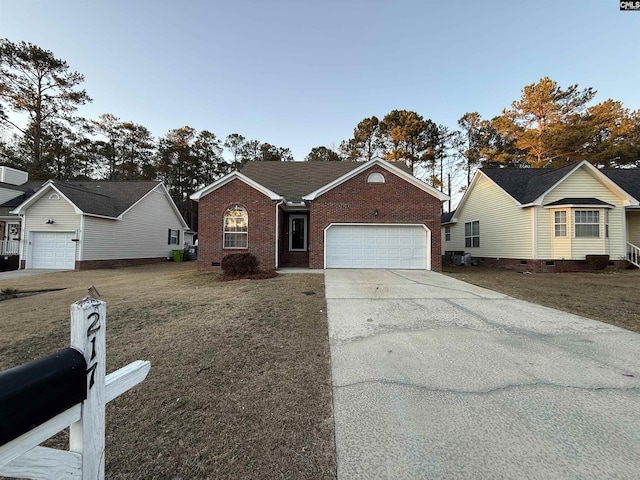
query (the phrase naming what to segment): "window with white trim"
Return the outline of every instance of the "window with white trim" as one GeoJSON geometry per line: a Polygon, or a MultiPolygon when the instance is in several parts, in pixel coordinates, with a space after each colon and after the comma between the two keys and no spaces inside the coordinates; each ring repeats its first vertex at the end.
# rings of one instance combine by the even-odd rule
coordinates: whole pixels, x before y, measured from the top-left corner
{"type": "Polygon", "coordinates": [[[560,211],[554,211],[554,237],[567,237],[567,210],[562,210],[560,211]]]}
{"type": "Polygon", "coordinates": [[[575,238],[600,238],[600,218],[598,210],[577,210],[575,213],[575,238]]]}
{"type": "Polygon", "coordinates": [[[609,210],[605,210],[605,238],[609,238],[609,210]]]}
{"type": "Polygon", "coordinates": [[[248,248],[248,215],[246,209],[239,205],[234,205],[226,209],[224,216],[224,233],[223,248],[228,249],[244,249],[248,248]]]}
{"type": "Polygon", "coordinates": [[[368,176],[367,181],[369,183],[385,183],[385,179],[383,175],[381,173],[377,172],[373,172],[368,176]]]}
{"type": "Polygon", "coordinates": [[[451,239],[451,233],[450,226],[445,226],[445,241],[450,241],[451,239]]]}
{"type": "Polygon", "coordinates": [[[465,222],[465,248],[479,248],[480,244],[479,221],[475,221],[471,222],[465,222]]]}

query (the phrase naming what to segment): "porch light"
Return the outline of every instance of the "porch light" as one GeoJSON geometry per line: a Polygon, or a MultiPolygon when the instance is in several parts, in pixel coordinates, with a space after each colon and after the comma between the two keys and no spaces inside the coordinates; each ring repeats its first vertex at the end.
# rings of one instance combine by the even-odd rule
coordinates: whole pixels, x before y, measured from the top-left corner
{"type": "Polygon", "coordinates": [[[379,214],[378,210],[376,209],[374,212],[374,216],[377,217],[379,214]]]}
{"type": "Polygon", "coordinates": [[[54,220],[50,218],[46,221],[46,224],[51,225],[49,224],[54,224],[54,220]]]}

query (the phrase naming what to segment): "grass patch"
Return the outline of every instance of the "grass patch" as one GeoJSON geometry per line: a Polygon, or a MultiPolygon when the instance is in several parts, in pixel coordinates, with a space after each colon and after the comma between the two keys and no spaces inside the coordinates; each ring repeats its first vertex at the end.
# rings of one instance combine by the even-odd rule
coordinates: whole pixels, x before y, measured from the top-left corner
{"type": "MultiPolygon", "coordinates": [[[[11,280],[11,288],[32,289],[59,286],[67,289],[0,303],[0,371],[69,346],[69,304],[86,296],[88,288],[94,284],[107,304],[107,373],[137,359],[151,360],[151,373],[144,382],[107,405],[106,476],[111,479],[160,478],[334,478],[335,466],[327,326],[323,276],[311,274],[281,275],[271,279],[248,282],[219,282],[219,274],[195,272],[193,263],[170,263],[109,270],[53,273],[11,280]],[[315,291],[319,295],[307,296],[304,291],[315,291]]],[[[47,445],[63,447],[67,438],[62,433],[47,445]]]]}
{"type": "Polygon", "coordinates": [[[484,267],[454,267],[448,266],[443,269],[446,275],[523,300],[583,316],[621,327],[636,332],[640,331],[640,270],[615,270],[592,273],[536,273],[528,275],[509,270],[484,267]]]}

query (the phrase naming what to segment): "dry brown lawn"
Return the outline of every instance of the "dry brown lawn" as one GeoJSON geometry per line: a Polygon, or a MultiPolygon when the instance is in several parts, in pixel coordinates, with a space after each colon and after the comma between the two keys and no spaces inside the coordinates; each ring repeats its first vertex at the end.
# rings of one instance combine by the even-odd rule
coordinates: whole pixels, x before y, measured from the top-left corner
{"type": "MultiPolygon", "coordinates": [[[[107,304],[107,373],[137,359],[150,360],[152,367],[147,380],[107,405],[106,470],[109,479],[300,478],[334,478],[335,464],[328,341],[323,276],[315,274],[290,274],[271,279],[218,282],[215,274],[196,272],[194,263],[164,264],[108,270],[57,273],[0,281],[0,288],[26,290],[65,287],[65,290],[0,301],[0,371],[69,346],[69,305],[87,295],[87,288],[94,284],[107,304]]],[[[64,433],[51,441],[58,446],[65,445],[64,433]]]]}
{"type": "Polygon", "coordinates": [[[640,270],[610,270],[594,273],[544,273],[524,274],[513,271],[486,267],[444,267],[444,273],[455,278],[527,301],[576,314],[625,328],[640,333],[640,270]]]}

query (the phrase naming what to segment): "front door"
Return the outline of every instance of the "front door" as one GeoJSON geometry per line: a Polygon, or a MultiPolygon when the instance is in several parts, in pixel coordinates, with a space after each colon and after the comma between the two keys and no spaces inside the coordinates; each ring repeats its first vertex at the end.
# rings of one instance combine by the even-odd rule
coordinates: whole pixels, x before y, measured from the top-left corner
{"type": "Polygon", "coordinates": [[[289,220],[289,251],[307,251],[307,215],[290,215],[289,220]]]}

